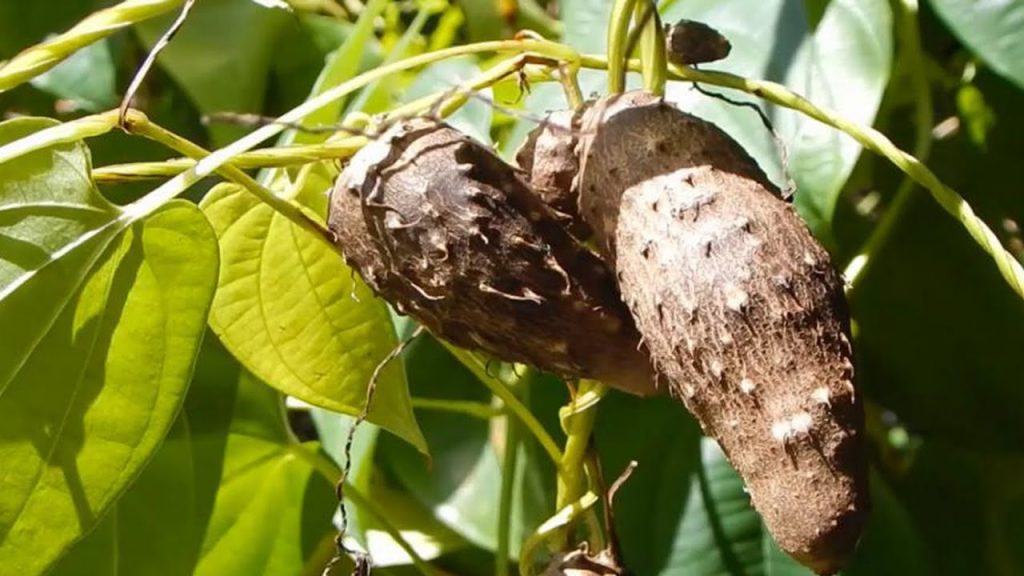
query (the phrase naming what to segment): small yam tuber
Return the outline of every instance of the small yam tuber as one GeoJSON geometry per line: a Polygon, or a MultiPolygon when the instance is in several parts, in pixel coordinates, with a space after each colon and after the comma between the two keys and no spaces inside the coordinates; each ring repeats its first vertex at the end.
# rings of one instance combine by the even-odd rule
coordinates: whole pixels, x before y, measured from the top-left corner
{"type": "Polygon", "coordinates": [[[605,264],[566,232],[551,209],[524,183],[521,172],[503,162],[493,151],[443,123],[421,118],[400,122],[354,156],[339,178],[332,194],[329,225],[343,254],[373,290],[441,338],[470,349],[480,349],[504,360],[527,363],[563,376],[595,378],[635,394],[646,395],[655,391],[650,363],[628,311],[618,296],[613,276],[605,264]]]}

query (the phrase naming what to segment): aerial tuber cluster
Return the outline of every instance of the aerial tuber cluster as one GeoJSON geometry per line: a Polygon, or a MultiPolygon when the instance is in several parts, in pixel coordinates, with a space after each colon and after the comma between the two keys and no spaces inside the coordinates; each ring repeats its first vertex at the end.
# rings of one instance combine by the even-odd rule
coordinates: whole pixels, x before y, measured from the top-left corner
{"type": "Polygon", "coordinates": [[[835,573],[856,545],[868,510],[862,407],[854,387],[848,315],[840,281],[829,258],[773,184],[740,145],[714,125],[681,111],[648,93],[638,91],[604,98],[576,111],[558,113],[532,133],[517,156],[521,171],[504,163],[489,149],[446,125],[423,119],[401,122],[356,155],[335,184],[328,224],[347,260],[377,292],[439,336],[461,345],[565,375],[602,379],[633,394],[651,394],[661,383],[697,417],[706,433],[717,440],[746,483],[754,505],[781,548],[820,574],[835,573]],[[600,255],[585,247],[592,238],[600,255]]]}

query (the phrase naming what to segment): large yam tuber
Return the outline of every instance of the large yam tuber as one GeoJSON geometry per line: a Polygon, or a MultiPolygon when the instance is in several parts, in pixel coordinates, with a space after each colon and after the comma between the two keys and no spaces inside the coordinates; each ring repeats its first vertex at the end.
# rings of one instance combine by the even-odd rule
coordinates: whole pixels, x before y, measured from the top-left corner
{"type": "Polygon", "coordinates": [[[555,214],[525,185],[520,172],[500,160],[491,150],[446,125],[427,119],[402,121],[355,156],[339,178],[332,195],[328,225],[344,255],[372,289],[440,337],[467,348],[480,349],[505,360],[528,363],[560,375],[600,379],[629,392],[644,395],[655,391],[649,359],[641,347],[631,316],[619,298],[611,272],[602,261],[577,242],[559,223],[555,214]]]}
{"type": "Polygon", "coordinates": [[[801,562],[820,573],[834,573],[854,547],[862,527],[866,505],[866,473],[861,444],[863,414],[855,394],[846,309],[839,280],[829,263],[828,254],[816,243],[792,209],[754,180],[706,165],[672,172],[636,184],[624,192],[616,236],[620,286],[661,374],[700,422],[706,433],[718,441],[747,484],[753,502],[780,546],[801,562]]]}
{"type": "Polygon", "coordinates": [[[868,506],[862,408],[854,388],[848,316],[841,283],[825,250],[817,243],[798,216],[741,146],[712,124],[682,112],[648,93],[635,92],[598,101],[584,115],[577,191],[581,216],[592,228],[605,257],[615,264],[620,290],[650,351],[657,371],[700,422],[706,433],[718,441],[746,483],[753,503],[780,546],[805,565],[822,574],[835,573],[858,541],[868,506]]]}

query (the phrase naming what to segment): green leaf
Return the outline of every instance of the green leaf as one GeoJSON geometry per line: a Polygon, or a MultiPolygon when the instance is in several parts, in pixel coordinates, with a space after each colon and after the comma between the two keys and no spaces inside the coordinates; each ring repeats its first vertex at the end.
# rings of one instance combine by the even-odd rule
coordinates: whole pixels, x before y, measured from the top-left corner
{"type": "MultiPolygon", "coordinates": [[[[49,148],[25,155],[0,165],[0,318],[17,320],[19,329],[5,334],[5,345],[0,348],[0,394],[4,390],[80,284],[88,271],[125,225],[117,220],[119,210],[107,202],[98,192],[89,177],[91,167],[88,150],[83,143],[78,142],[49,148]]],[[[24,118],[0,123],[0,143],[10,142],[58,123],[48,119],[24,118]]]]}
{"type": "Polygon", "coordinates": [[[127,575],[151,573],[157,565],[161,576],[191,575],[195,573],[299,574],[305,566],[321,567],[327,560],[331,533],[330,517],[334,509],[333,493],[323,474],[308,475],[315,469],[313,448],[297,445],[285,425],[280,394],[247,376],[242,378],[241,368],[212,334],[207,334],[183,412],[157,455],[98,528],[64,557],[53,574],[63,576],[102,574],[127,575]],[[247,493],[252,499],[239,507],[239,495],[247,493]],[[281,478],[298,478],[296,486],[283,482],[281,478]]]}
{"type": "MultiPolygon", "coordinates": [[[[17,368],[2,367],[14,377],[0,395],[0,458],[5,464],[4,489],[0,495],[0,564],[26,574],[40,573],[53,563],[70,544],[92,530],[152,457],[170,428],[183,402],[216,283],[217,256],[216,241],[209,225],[195,206],[176,200],[115,238],[95,263],[83,264],[73,277],[32,276],[42,295],[68,294],[55,307],[59,309],[40,338],[17,360],[17,368]],[[48,284],[60,282],[73,285],[60,291],[48,284]]],[[[31,326],[33,310],[23,303],[24,308],[2,308],[0,315],[5,325],[31,326]]],[[[59,191],[60,178],[54,176],[54,190],[59,191]]]]}
{"type": "Polygon", "coordinates": [[[163,444],[139,477],[94,530],[86,538],[75,545],[67,556],[63,557],[51,574],[55,576],[90,576],[100,573],[114,576],[146,573],[153,566],[159,566],[162,576],[192,575],[202,534],[194,520],[196,501],[191,437],[186,415],[181,413],[163,444]]]}
{"type": "Polygon", "coordinates": [[[205,538],[195,575],[247,574],[256,575],[299,574],[307,565],[322,568],[333,552],[331,519],[336,508],[332,484],[325,472],[318,471],[316,444],[299,445],[287,427],[282,396],[245,371],[234,384],[222,383],[233,389],[235,399],[224,456],[221,479],[213,510],[206,525],[205,538]]]}
{"type": "MultiPolygon", "coordinates": [[[[221,185],[210,192],[201,203],[220,239],[223,263],[219,289],[210,318],[210,325],[235,356],[260,379],[283,392],[314,405],[352,415],[361,413],[372,372],[398,344],[385,305],[356,279],[339,254],[323,240],[298,227],[236,185],[221,185]]],[[[402,365],[394,361],[382,370],[369,419],[424,451],[427,447],[414,418],[402,365]]]]}
{"type": "Polygon", "coordinates": [[[926,574],[1020,574],[1024,569],[1024,527],[1021,521],[1021,512],[1024,508],[1024,460],[1018,455],[1001,454],[991,451],[968,451],[945,442],[925,440],[907,476],[898,480],[896,490],[909,511],[927,546],[928,557],[933,569],[926,574]]]}
{"type": "Polygon", "coordinates": [[[96,529],[73,547],[52,572],[56,576],[88,576],[99,573],[132,575],[146,573],[154,566],[161,566],[161,576],[188,575],[194,574],[207,524],[213,511],[225,458],[225,449],[233,414],[241,368],[211,332],[205,336],[184,407],[171,431],[152,461],[96,529]]]}
{"type": "MultiPolygon", "coordinates": [[[[865,125],[872,125],[890,75],[893,46],[891,8],[887,0],[832,0],[814,32],[802,45],[782,80],[785,85],[821,107],[830,109],[850,120],[865,125]]],[[[831,224],[837,199],[861,152],[860,144],[831,127],[791,110],[774,110],[775,127],[790,148],[789,168],[797,185],[796,204],[801,214],[817,237],[831,244],[831,224]]]]}
{"type": "MultiPolygon", "coordinates": [[[[500,428],[492,431],[491,426],[500,424],[502,419],[485,420],[459,413],[436,411],[424,411],[419,414],[433,456],[429,462],[407,446],[387,437],[378,439],[377,460],[390,479],[401,486],[446,526],[477,546],[494,551],[497,539],[497,514],[502,475],[500,461],[503,447],[496,438],[504,438],[500,428]]],[[[407,351],[407,367],[413,388],[417,394],[439,399],[490,402],[490,393],[434,339],[422,335],[407,351]]],[[[554,505],[554,471],[550,461],[535,443],[528,439],[522,446],[515,478],[511,525],[511,557],[516,558],[522,540],[552,513],[554,505]]],[[[549,417],[546,423],[549,430],[558,430],[557,407],[565,402],[564,389],[557,381],[546,380],[531,387],[530,406],[536,414],[549,417]]]]}
{"type": "MultiPolygon", "coordinates": [[[[292,16],[282,10],[268,10],[248,0],[205,0],[198,3],[173,41],[161,54],[158,62],[194,101],[199,111],[205,114],[217,112],[260,112],[266,89],[271,62],[277,44],[276,39],[292,16]]],[[[151,48],[176,18],[174,14],[140,24],[137,29],[142,41],[151,48]]],[[[209,127],[214,145],[224,145],[245,132],[238,127],[220,124],[209,127]]]]}
{"type": "MultiPolygon", "coordinates": [[[[708,23],[729,39],[733,47],[730,57],[709,66],[744,76],[777,81],[808,97],[813,102],[866,125],[872,123],[889,76],[892,45],[891,9],[885,0],[832,0],[814,30],[802,3],[783,0],[692,0],[674,3],[661,14],[665,23],[687,18],[708,23]]],[[[838,195],[859,156],[860,146],[839,132],[793,111],[772,109],[767,111],[786,145],[790,158],[789,169],[798,187],[797,202],[803,216],[819,238],[829,241],[832,214],[838,195]]],[[[685,110],[715,123],[739,141],[777,184],[785,183],[778,147],[756,114],[750,108],[735,106],[700,94],[687,83],[670,82],[666,96],[685,110]]],[[[603,52],[606,41],[606,24],[611,3],[592,0],[569,0],[565,6],[566,41],[587,52],[603,52]]],[[[584,91],[605,90],[604,74],[584,76],[584,91]]],[[[765,110],[765,103],[741,93],[705,86],[709,91],[720,92],[733,99],[756,103],[765,110]]]]}
{"type": "Polygon", "coordinates": [[[116,70],[109,40],[103,39],[79,50],[55,67],[30,81],[32,85],[59,98],[70,101],[73,109],[88,112],[98,112],[115,106],[118,101],[116,90],[116,70]]]}
{"type": "Polygon", "coordinates": [[[931,0],[931,5],[954,34],[994,70],[1014,83],[1024,90],[1024,3],[1019,1],[981,2],[974,0],[931,0]]]}

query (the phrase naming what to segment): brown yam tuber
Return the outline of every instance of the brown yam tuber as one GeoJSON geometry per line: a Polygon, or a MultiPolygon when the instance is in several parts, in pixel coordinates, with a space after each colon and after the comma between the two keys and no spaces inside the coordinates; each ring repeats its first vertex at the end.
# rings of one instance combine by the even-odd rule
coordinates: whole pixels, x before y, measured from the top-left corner
{"type": "Polygon", "coordinates": [[[604,263],[575,240],[559,223],[554,213],[528,187],[519,171],[501,161],[493,151],[446,125],[427,119],[415,119],[399,123],[356,155],[339,178],[332,195],[328,225],[347,260],[359,272],[372,289],[440,337],[466,348],[480,349],[505,360],[528,363],[563,376],[595,378],[635,394],[646,395],[655,391],[650,363],[628,311],[619,298],[612,275],[604,263]]]}
{"type": "Polygon", "coordinates": [[[715,126],[641,91],[598,100],[584,115],[579,145],[581,170],[576,183],[580,215],[593,228],[599,248],[616,269],[620,290],[650,351],[658,373],[698,419],[707,434],[718,441],[747,484],[752,501],[780,546],[802,563],[822,574],[835,573],[857,544],[868,506],[862,408],[854,388],[848,316],[841,283],[825,250],[817,243],[797,214],[740,145],[715,126]]]}

